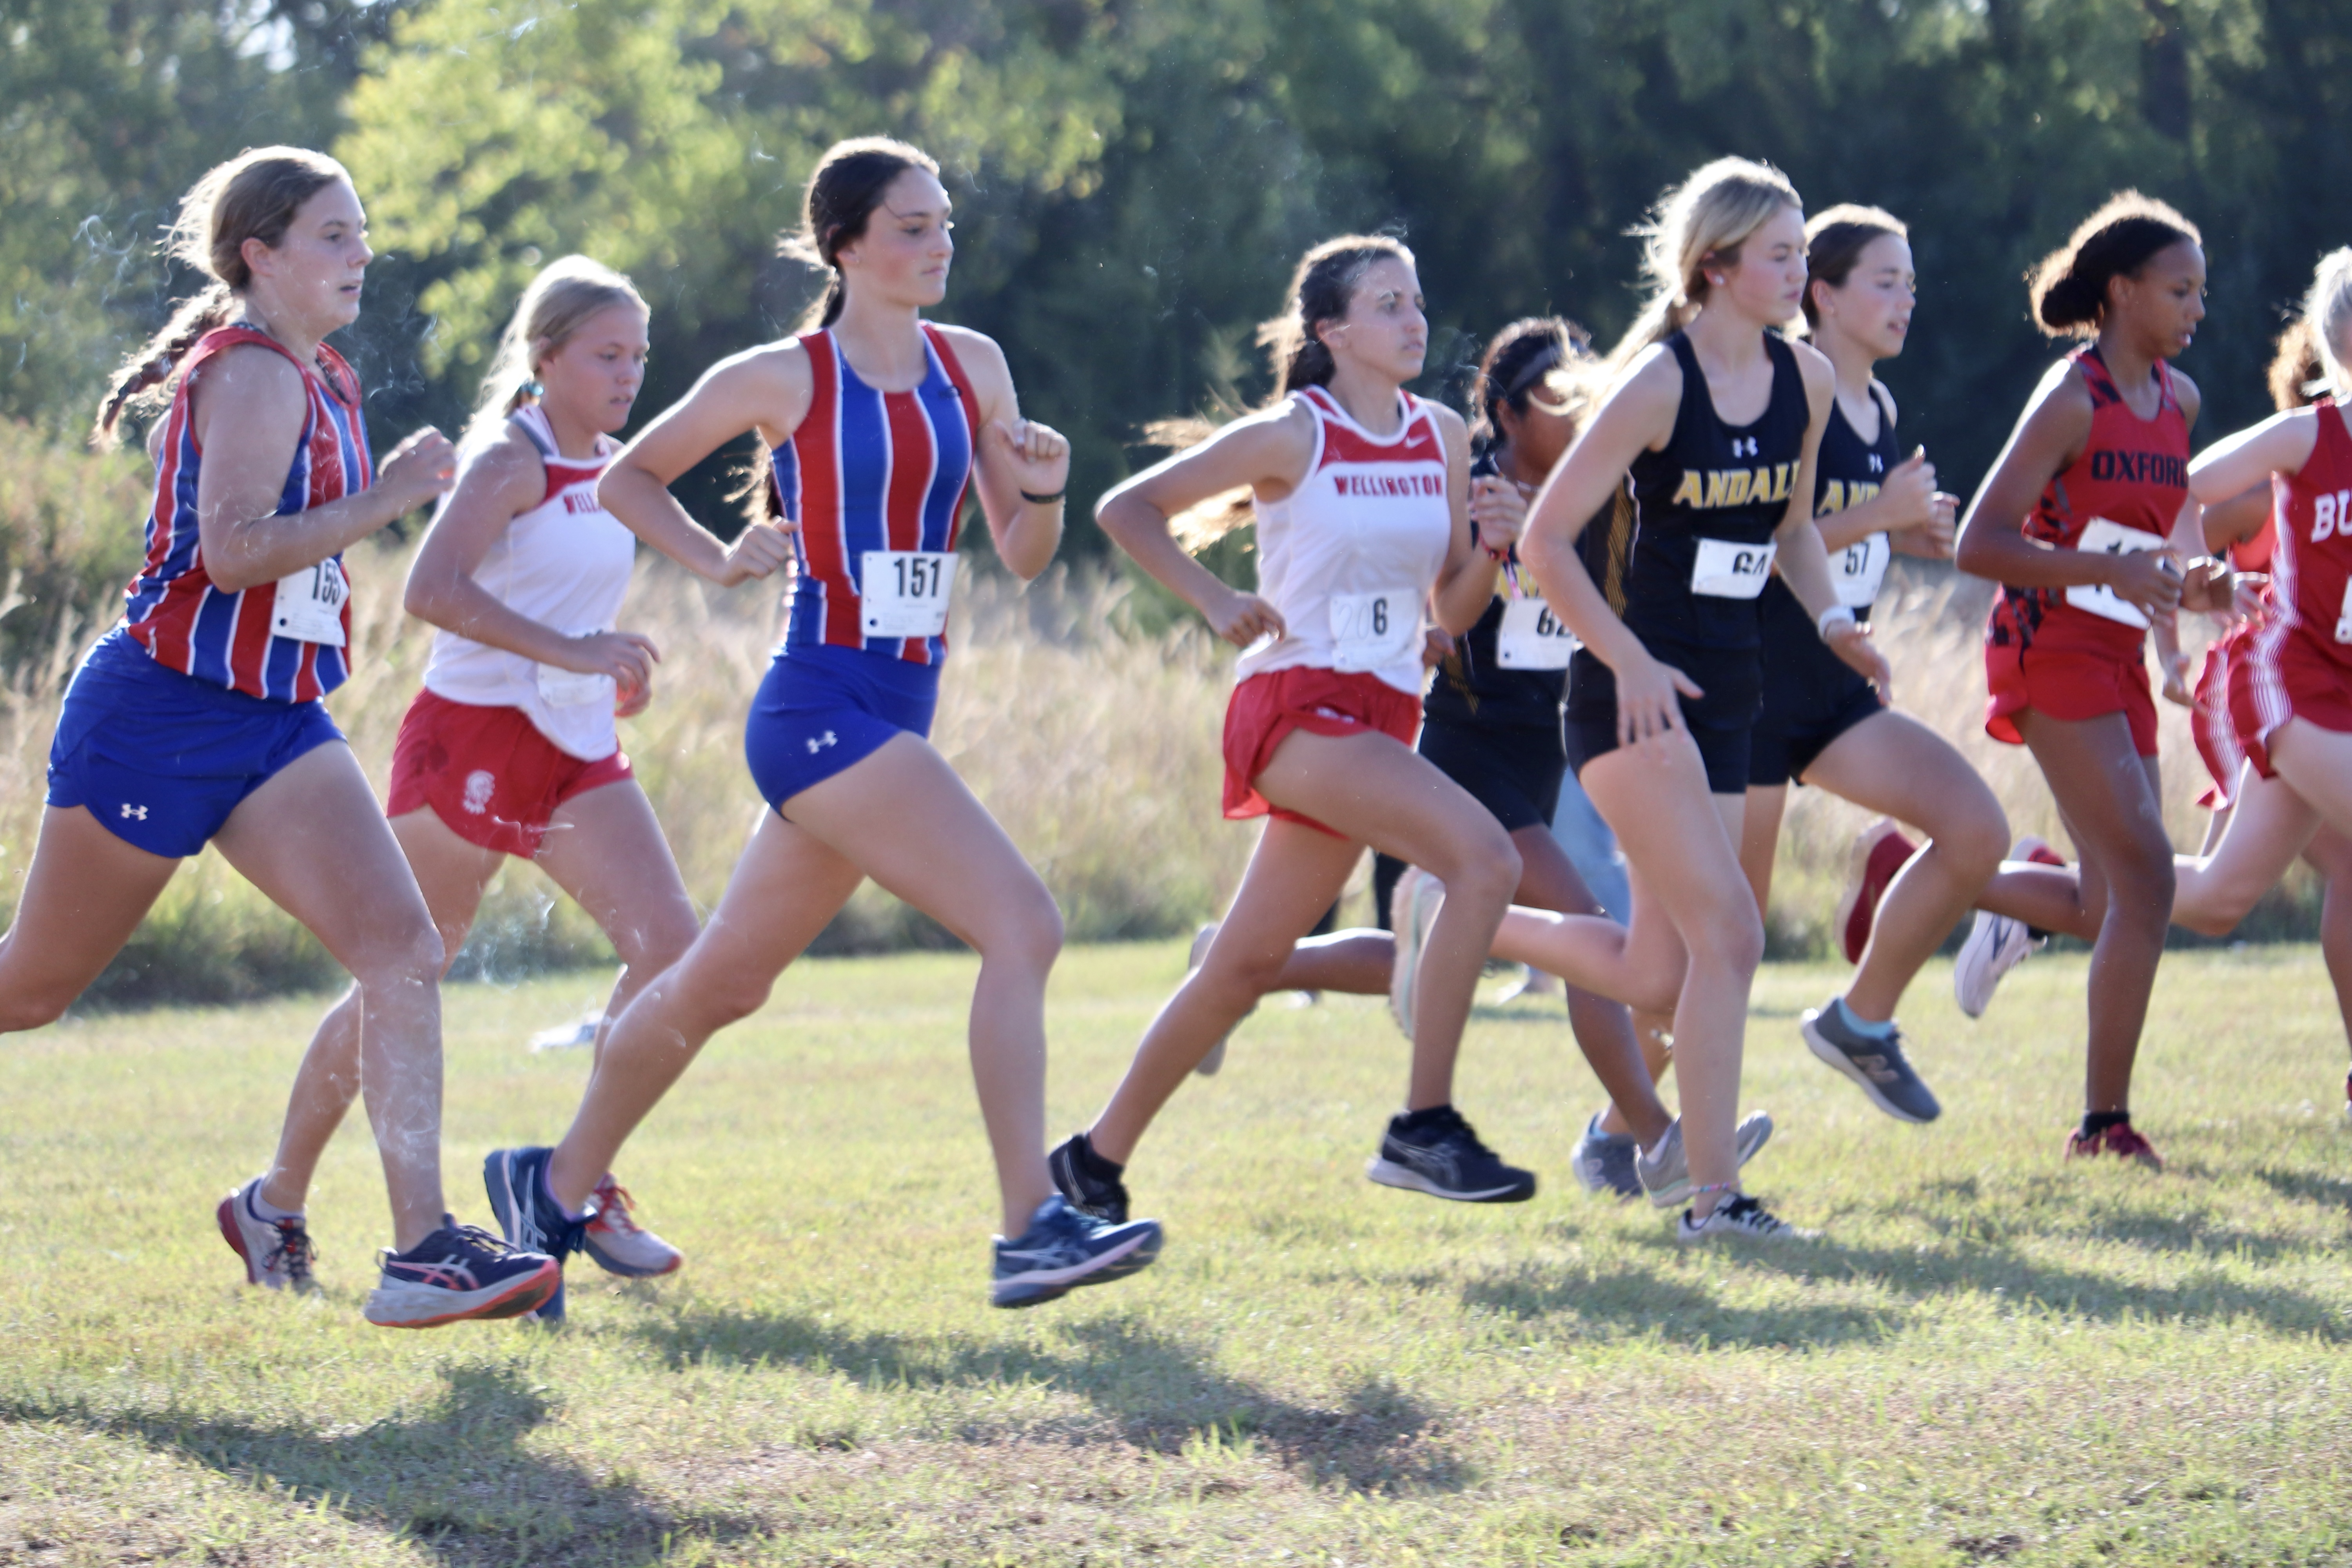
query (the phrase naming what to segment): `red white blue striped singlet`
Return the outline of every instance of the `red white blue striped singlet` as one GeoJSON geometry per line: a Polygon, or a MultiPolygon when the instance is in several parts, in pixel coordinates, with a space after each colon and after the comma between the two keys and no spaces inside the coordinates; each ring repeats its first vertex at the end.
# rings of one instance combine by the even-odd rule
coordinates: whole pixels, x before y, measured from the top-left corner
{"type": "MultiPolygon", "coordinates": [[[[235,325],[205,334],[184,363],[159,450],[153,506],[146,524],[146,554],[139,574],[127,584],[124,627],[163,667],[257,698],[294,702],[314,700],[342,683],[349,674],[347,649],[277,636],[272,629],[275,584],[231,593],[214,587],[203,563],[198,524],[198,475],[202,457],[191,415],[190,380],[199,366],[225,350],[243,344],[265,347],[285,357],[301,372],[310,406],[275,515],[299,513],[367,489],[373,478],[356,375],[331,347],[318,350],[326,374],[301,363],[266,332],[235,325]]],[[[347,599],[341,615],[348,646],[351,613],[347,599]]]]}
{"type": "Polygon", "coordinates": [[[794,535],[799,572],[791,595],[785,649],[823,645],[856,648],[920,664],[938,665],[946,656],[946,637],[868,638],[862,630],[858,573],[866,550],[953,552],[976,449],[979,407],[972,388],[945,335],[925,322],[928,372],[920,385],[909,392],[878,392],[855,375],[829,330],[802,336],[814,380],[811,406],[787,442],[772,449],[773,474],[785,516],[799,525],[794,535]]]}

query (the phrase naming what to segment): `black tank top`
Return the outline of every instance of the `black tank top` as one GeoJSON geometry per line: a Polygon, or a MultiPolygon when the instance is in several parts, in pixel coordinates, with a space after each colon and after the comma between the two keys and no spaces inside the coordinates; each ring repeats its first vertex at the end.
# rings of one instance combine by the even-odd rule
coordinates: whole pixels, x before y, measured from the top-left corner
{"type": "MultiPolygon", "coordinates": [[[[1874,388],[1870,395],[1879,413],[1879,432],[1875,442],[1864,441],[1834,399],[1819,449],[1813,516],[1825,517],[1875,498],[1887,472],[1900,460],[1893,420],[1874,388]]],[[[1841,671],[1850,668],[1821,644],[1815,624],[1777,574],[1766,589],[1759,606],[1768,649],[1808,641],[1841,671]]],[[[1832,580],[1842,588],[1841,602],[1846,602],[1848,584],[1881,582],[1890,550],[1885,535],[1879,532],[1830,555],[1832,580]]],[[[1852,605],[1858,620],[1867,621],[1871,605],[1864,603],[1852,605]]]]}
{"type": "Polygon", "coordinates": [[[1665,342],[1682,369],[1683,389],[1673,435],[1664,451],[1639,453],[1628,472],[1637,521],[1625,591],[1624,624],[1654,653],[1662,647],[1734,651],[1756,648],[1759,640],[1757,592],[1769,581],[1772,537],[1785,514],[1799,468],[1811,410],[1793,350],[1775,332],[1762,334],[1773,376],[1768,406],[1753,423],[1733,427],[1718,416],[1687,334],[1679,331],[1665,342]]]}
{"type": "MultiPolygon", "coordinates": [[[[1507,602],[1498,593],[1451,656],[1442,661],[1423,704],[1427,721],[1451,723],[1540,727],[1557,732],[1567,680],[1567,670],[1504,668],[1499,662],[1496,645],[1507,602]]],[[[1475,459],[1469,472],[1474,479],[1500,473],[1491,447],[1475,459]]],[[[1518,562],[1515,547],[1509,559],[1525,592],[1535,593],[1533,578],[1518,562]]]]}

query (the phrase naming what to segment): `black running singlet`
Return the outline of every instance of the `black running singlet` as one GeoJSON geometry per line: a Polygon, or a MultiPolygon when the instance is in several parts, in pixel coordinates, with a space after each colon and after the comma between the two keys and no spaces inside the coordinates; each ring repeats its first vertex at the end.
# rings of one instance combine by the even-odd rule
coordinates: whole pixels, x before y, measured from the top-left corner
{"type": "Polygon", "coordinates": [[[1762,334],[1773,374],[1769,405],[1754,422],[1735,427],[1719,418],[1687,334],[1677,332],[1665,342],[1682,369],[1682,396],[1672,437],[1664,451],[1640,453],[1628,472],[1637,523],[1625,584],[1624,624],[1654,652],[1663,646],[1727,651],[1755,649],[1759,642],[1758,603],[1774,563],[1774,532],[1784,517],[1800,466],[1811,409],[1794,352],[1777,333],[1762,334]]]}
{"type": "MultiPolygon", "coordinates": [[[[1813,516],[1822,519],[1874,499],[1900,457],[1892,417],[1874,389],[1871,395],[1879,411],[1879,431],[1875,442],[1865,442],[1848,422],[1842,405],[1833,401],[1819,447],[1813,516]]],[[[1832,578],[1842,603],[1853,609],[1857,620],[1865,621],[1892,555],[1887,536],[1881,531],[1829,555],[1832,578]]],[[[1809,642],[1842,671],[1849,668],[1820,642],[1815,623],[1777,575],[1763,595],[1760,606],[1767,647],[1779,651],[1785,633],[1791,647],[1809,642]]]]}
{"type": "MultiPolygon", "coordinates": [[[[1556,735],[1567,679],[1567,669],[1506,668],[1499,660],[1498,641],[1507,608],[1507,597],[1500,593],[1491,600],[1480,618],[1461,639],[1458,649],[1442,661],[1424,700],[1424,717],[1433,721],[1540,727],[1556,735]]],[[[1499,475],[1491,448],[1475,458],[1470,470],[1472,479],[1499,475]]],[[[1519,563],[1515,546],[1509,561],[1526,595],[1537,593],[1531,574],[1519,563]]]]}

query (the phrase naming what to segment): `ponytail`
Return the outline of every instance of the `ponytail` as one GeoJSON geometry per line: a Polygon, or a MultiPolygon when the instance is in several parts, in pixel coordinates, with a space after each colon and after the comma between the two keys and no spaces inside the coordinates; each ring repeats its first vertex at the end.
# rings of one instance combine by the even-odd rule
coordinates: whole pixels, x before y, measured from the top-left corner
{"type": "Polygon", "coordinates": [[[2197,227],[2172,206],[2130,189],[2116,195],[2074,229],[2066,243],[2039,262],[2027,276],[2036,321],[2051,335],[2095,336],[2106,308],[2108,285],[2116,276],[2135,276],[2151,258],[2179,243],[2202,244],[2197,227]]]}
{"type": "Polygon", "coordinates": [[[1609,357],[1611,374],[1622,373],[1643,351],[1670,338],[1698,314],[1710,291],[1706,268],[1738,266],[1741,243],[1784,207],[1801,209],[1801,198],[1785,176],[1769,164],[1727,156],[1706,164],[1663,195],[1652,219],[1633,231],[1643,239],[1642,269],[1648,295],[1641,313],[1609,357]]]}

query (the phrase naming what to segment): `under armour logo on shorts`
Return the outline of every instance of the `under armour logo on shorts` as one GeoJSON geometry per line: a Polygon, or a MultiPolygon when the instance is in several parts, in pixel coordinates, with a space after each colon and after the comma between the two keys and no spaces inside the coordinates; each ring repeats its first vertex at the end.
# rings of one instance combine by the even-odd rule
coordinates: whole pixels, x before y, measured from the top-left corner
{"type": "Polygon", "coordinates": [[[809,752],[814,755],[824,748],[836,744],[837,737],[834,731],[827,730],[819,737],[808,739],[805,743],[809,752]]]}
{"type": "Polygon", "coordinates": [[[125,803],[121,805],[121,818],[145,821],[149,815],[149,807],[144,805],[133,805],[125,803]]]}
{"type": "Polygon", "coordinates": [[[486,770],[477,770],[469,774],[465,783],[462,806],[468,814],[482,815],[487,812],[495,788],[495,775],[486,770]]]}

